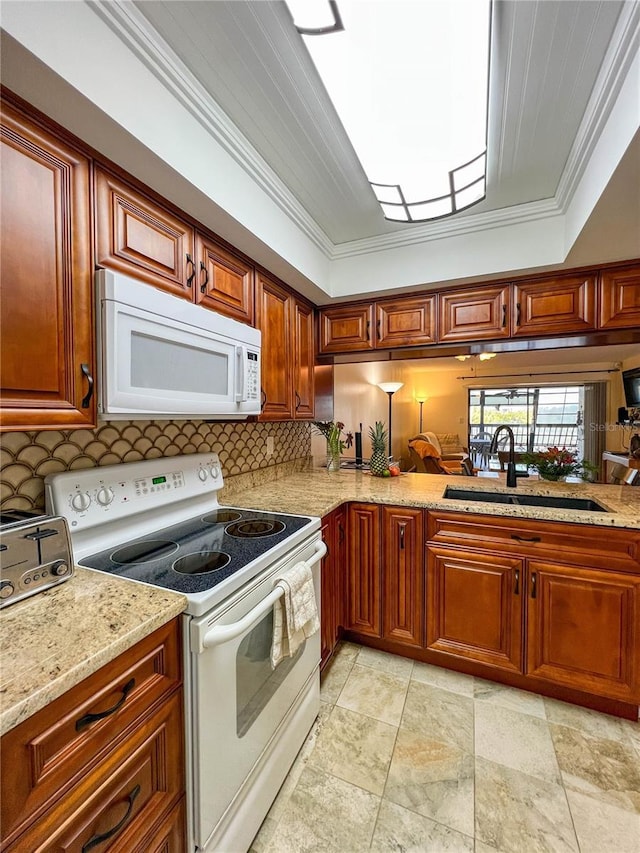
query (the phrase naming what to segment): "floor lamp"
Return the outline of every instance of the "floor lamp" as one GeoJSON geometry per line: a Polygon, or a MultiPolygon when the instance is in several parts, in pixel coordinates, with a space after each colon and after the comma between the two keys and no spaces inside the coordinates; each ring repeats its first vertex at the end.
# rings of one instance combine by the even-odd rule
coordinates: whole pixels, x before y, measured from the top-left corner
{"type": "Polygon", "coordinates": [[[426,401],[427,397],[417,397],[416,400],[419,405],[419,434],[422,434],[423,428],[423,406],[426,401]]]}
{"type": "Polygon", "coordinates": [[[388,435],[388,457],[392,456],[392,395],[401,388],[404,383],[400,382],[384,382],[377,384],[379,388],[389,395],[389,409],[388,422],[389,426],[388,435]]]}

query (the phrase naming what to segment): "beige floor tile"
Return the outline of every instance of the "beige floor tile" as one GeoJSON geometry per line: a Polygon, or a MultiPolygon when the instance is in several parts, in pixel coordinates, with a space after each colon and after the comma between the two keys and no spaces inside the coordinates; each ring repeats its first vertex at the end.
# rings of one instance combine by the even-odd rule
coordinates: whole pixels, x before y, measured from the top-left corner
{"type": "Polygon", "coordinates": [[[358,786],[378,795],[382,794],[396,738],[397,731],[396,727],[335,705],[329,721],[324,725],[308,760],[310,765],[358,786]]]}
{"type": "Polygon", "coordinates": [[[476,839],[506,853],[578,853],[578,846],[563,787],[543,781],[510,768],[477,757],[476,762],[476,788],[475,805],[476,839]]]}
{"type": "Polygon", "coordinates": [[[600,794],[602,799],[620,808],[640,814],[640,762],[634,748],[626,741],[621,741],[590,737],[572,728],[551,724],[551,732],[565,787],[572,790],[600,794]]]}
{"type": "Polygon", "coordinates": [[[472,676],[448,670],[444,668],[420,662],[415,662],[412,674],[412,679],[419,682],[429,684],[436,687],[463,695],[472,697],[474,694],[474,677],[472,676]]]}
{"type": "Polygon", "coordinates": [[[328,665],[322,675],[321,682],[321,701],[334,705],[353,667],[355,659],[354,655],[335,656],[328,665]]]}
{"type": "Polygon", "coordinates": [[[614,740],[625,740],[625,721],[620,719],[597,711],[548,698],[544,698],[547,720],[552,723],[573,728],[592,736],[614,740]]]}
{"type": "Polygon", "coordinates": [[[383,797],[468,836],[474,836],[474,757],[452,745],[432,740],[419,733],[400,728],[383,797]]]}
{"type": "Polygon", "coordinates": [[[369,848],[381,799],[372,794],[308,765],[304,770],[281,818],[265,849],[265,853],[363,853],[369,848]]]}
{"type": "Polygon", "coordinates": [[[402,851],[402,853],[474,853],[474,844],[473,839],[391,802],[383,799],[375,828],[371,851],[375,853],[391,853],[391,851],[402,851]]]}
{"type": "Polygon", "coordinates": [[[366,666],[383,671],[387,672],[399,678],[409,680],[415,663],[410,659],[369,648],[363,647],[360,651],[357,658],[357,665],[366,666]]]}
{"type": "Polygon", "coordinates": [[[511,710],[545,719],[545,704],[542,697],[532,693],[496,683],[480,679],[475,679],[474,690],[474,697],[476,701],[504,707],[511,710]]]}
{"type": "Polygon", "coordinates": [[[395,726],[399,723],[404,705],[408,682],[394,675],[367,667],[360,666],[356,663],[351,670],[342,690],[336,702],[340,706],[395,726]]]}
{"type": "Polygon", "coordinates": [[[447,691],[420,682],[410,681],[404,711],[401,722],[401,728],[406,728],[419,733],[432,740],[450,744],[467,753],[473,753],[473,702],[471,698],[447,691]]]}
{"type": "Polygon", "coordinates": [[[549,727],[546,721],[533,716],[483,702],[477,702],[475,709],[475,752],[477,756],[552,783],[561,784],[561,778],[549,727]]]}
{"type": "Polygon", "coordinates": [[[334,652],[334,658],[339,659],[351,659],[355,661],[363,647],[357,644],[346,641],[340,641],[337,646],[334,652]]]}
{"type": "Polygon", "coordinates": [[[567,790],[567,796],[581,853],[640,853],[640,815],[627,811],[583,793],[567,790]]]}

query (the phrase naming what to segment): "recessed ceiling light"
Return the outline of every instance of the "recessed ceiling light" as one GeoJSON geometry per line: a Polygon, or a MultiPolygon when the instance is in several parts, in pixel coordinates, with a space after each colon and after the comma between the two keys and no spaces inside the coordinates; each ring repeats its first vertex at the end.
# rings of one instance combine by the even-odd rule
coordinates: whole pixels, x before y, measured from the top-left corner
{"type": "Polygon", "coordinates": [[[286,0],[294,20],[387,219],[410,222],[434,219],[454,214],[484,199],[486,192],[486,142],[491,0],[286,0]]]}

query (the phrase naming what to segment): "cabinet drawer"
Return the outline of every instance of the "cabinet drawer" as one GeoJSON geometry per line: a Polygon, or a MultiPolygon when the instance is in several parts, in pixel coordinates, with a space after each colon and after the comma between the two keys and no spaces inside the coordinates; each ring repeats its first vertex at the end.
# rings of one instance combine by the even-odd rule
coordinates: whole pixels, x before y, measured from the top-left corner
{"type": "Polygon", "coordinates": [[[14,837],[102,760],[158,703],[181,685],[181,668],[179,623],[175,620],[152,634],[4,736],[1,743],[2,767],[12,767],[11,777],[3,773],[1,804],[2,835],[14,837]]]}
{"type": "Polygon", "coordinates": [[[179,691],[162,704],[155,714],[143,722],[108,758],[103,764],[84,777],[80,783],[63,798],[57,798],[53,808],[38,821],[8,849],[6,853],[51,851],[73,853],[90,850],[127,852],[148,850],[147,840],[182,796],[184,788],[184,774],[182,764],[182,697],[179,691]]]}
{"type": "Polygon", "coordinates": [[[640,531],[607,528],[587,525],[478,515],[470,517],[466,514],[430,512],[428,516],[428,540],[434,544],[461,545],[468,548],[496,551],[500,553],[540,557],[550,557],[563,563],[579,565],[587,559],[590,565],[598,568],[613,569],[638,573],[640,569],[640,531]]]}

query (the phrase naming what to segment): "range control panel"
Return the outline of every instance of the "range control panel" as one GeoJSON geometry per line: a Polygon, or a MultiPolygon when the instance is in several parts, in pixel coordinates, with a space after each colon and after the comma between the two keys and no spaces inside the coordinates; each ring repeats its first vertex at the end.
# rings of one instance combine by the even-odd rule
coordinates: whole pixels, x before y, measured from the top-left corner
{"type": "Polygon", "coordinates": [[[79,530],[120,518],[166,506],[172,503],[219,490],[224,485],[217,453],[207,453],[156,459],[49,475],[45,480],[45,494],[47,507],[66,517],[72,530],[79,530]]]}

